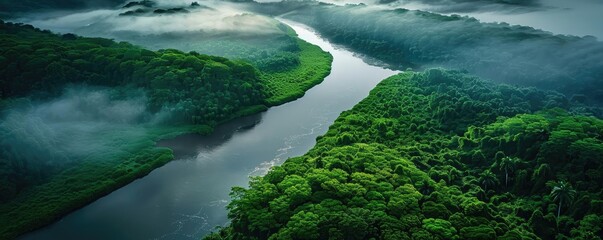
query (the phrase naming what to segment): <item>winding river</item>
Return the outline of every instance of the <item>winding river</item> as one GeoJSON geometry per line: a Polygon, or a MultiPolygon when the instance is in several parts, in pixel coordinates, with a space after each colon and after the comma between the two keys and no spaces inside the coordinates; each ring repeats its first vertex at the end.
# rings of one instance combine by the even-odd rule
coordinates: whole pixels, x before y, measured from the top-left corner
{"type": "Polygon", "coordinates": [[[322,83],[308,91],[305,96],[295,101],[270,109],[265,112],[232,121],[221,126],[210,136],[186,135],[160,142],[159,145],[170,147],[175,151],[176,159],[146,176],[68,215],[54,224],[23,236],[23,239],[200,239],[220,225],[228,223],[226,206],[229,200],[228,195],[232,186],[247,186],[250,176],[264,175],[271,166],[278,165],[290,157],[302,155],[314,145],[316,137],[325,133],[329,127],[342,111],[349,109],[368,95],[369,91],[381,80],[397,72],[369,65],[351,52],[334,46],[307,27],[297,23],[281,20],[293,28],[301,38],[331,53],[334,57],[331,74],[322,83]]]}

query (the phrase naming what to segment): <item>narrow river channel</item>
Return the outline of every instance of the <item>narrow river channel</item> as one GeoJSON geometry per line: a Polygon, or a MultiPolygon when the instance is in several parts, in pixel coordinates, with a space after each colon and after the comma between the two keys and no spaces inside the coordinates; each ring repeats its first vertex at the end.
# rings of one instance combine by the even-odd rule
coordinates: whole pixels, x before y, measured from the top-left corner
{"type": "Polygon", "coordinates": [[[342,111],[349,109],[368,95],[369,91],[381,80],[397,72],[369,65],[349,51],[335,47],[305,26],[284,20],[297,32],[300,38],[318,46],[332,54],[334,58],[331,74],[322,83],[308,91],[303,98],[271,109],[263,113],[243,118],[220,126],[212,136],[186,135],[160,142],[159,145],[171,147],[175,151],[177,159],[155,170],[148,175],[68,215],[56,223],[26,235],[21,239],[200,239],[219,225],[224,225],[228,223],[226,206],[229,200],[228,195],[232,186],[247,186],[250,176],[264,175],[271,166],[278,165],[290,157],[302,155],[314,145],[316,137],[325,133],[329,127],[342,111]]]}

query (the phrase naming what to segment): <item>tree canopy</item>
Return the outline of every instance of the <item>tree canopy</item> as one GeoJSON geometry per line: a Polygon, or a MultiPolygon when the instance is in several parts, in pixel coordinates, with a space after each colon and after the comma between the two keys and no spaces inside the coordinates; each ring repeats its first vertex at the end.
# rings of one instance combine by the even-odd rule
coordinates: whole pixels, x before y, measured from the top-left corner
{"type": "Polygon", "coordinates": [[[206,239],[378,239],[474,239],[569,238],[601,235],[601,222],[592,222],[600,213],[603,165],[599,157],[603,152],[603,121],[596,118],[570,114],[571,104],[559,93],[494,84],[459,72],[432,69],[422,73],[407,72],[384,80],[361,102],[352,109],[342,113],[325,135],[318,138],[316,146],[305,155],[289,159],[281,166],[274,167],[266,176],[252,180],[248,189],[236,188],[229,206],[231,225],[206,239]],[[575,186],[575,192],[555,190],[545,186],[551,180],[568,182],[575,186]],[[564,198],[564,215],[557,220],[558,204],[564,198]],[[573,195],[574,202],[571,206],[566,203],[573,195]],[[588,230],[580,226],[597,226],[588,230]]]}
{"type": "Polygon", "coordinates": [[[0,26],[0,51],[4,64],[0,65],[0,97],[4,99],[38,94],[44,97],[55,95],[67,84],[83,84],[114,87],[127,86],[146,89],[149,99],[148,105],[153,111],[166,110],[173,113],[172,122],[215,125],[216,123],[230,118],[239,111],[247,107],[264,104],[265,90],[259,79],[257,70],[249,64],[239,61],[231,61],[225,58],[205,55],[194,52],[186,53],[171,49],[151,51],[123,42],[118,43],[108,39],[80,37],[72,34],[59,35],[37,29],[29,25],[6,23],[2,22],[0,26]]]}

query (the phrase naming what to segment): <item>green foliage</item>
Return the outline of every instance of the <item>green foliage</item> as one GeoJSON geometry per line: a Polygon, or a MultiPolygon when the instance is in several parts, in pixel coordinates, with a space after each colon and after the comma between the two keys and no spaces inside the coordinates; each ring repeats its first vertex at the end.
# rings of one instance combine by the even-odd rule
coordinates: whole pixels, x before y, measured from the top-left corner
{"type": "Polygon", "coordinates": [[[218,34],[211,32],[197,31],[178,33],[177,39],[170,35],[159,35],[151,37],[140,37],[125,35],[120,37],[140,45],[155,48],[162,48],[167,47],[227,57],[231,59],[239,59],[249,63],[259,70],[259,76],[261,85],[266,98],[264,105],[271,106],[279,105],[303,96],[305,91],[318,84],[330,73],[331,68],[332,56],[318,47],[308,43],[298,38],[294,30],[286,25],[276,20],[252,14],[245,14],[236,16],[237,21],[264,22],[268,25],[273,24],[272,33],[249,33],[231,32],[218,34]],[[190,41],[190,39],[203,39],[203,41],[190,41]]]}
{"type": "Polygon", "coordinates": [[[570,104],[557,93],[494,84],[454,71],[432,69],[421,73],[406,72],[383,80],[369,96],[350,110],[342,113],[325,135],[318,138],[316,146],[303,156],[289,159],[280,167],[276,167],[264,177],[254,179],[249,189],[239,190],[229,206],[232,225],[226,229],[234,239],[298,238],[329,239],[527,239],[601,235],[601,228],[593,227],[589,230],[582,226],[600,226],[592,215],[602,211],[599,202],[601,198],[600,174],[603,166],[597,156],[602,145],[603,121],[597,118],[571,115],[559,108],[571,108],[570,104]],[[558,206],[549,189],[538,183],[562,178],[576,186],[575,200],[586,204],[573,204],[557,224],[555,216],[558,206]],[[277,222],[262,230],[254,227],[255,211],[269,211],[277,222]],[[266,191],[265,184],[277,185],[276,191],[266,191]],[[309,235],[292,235],[306,230],[309,235]],[[554,136],[559,131],[563,136],[554,136]],[[394,137],[386,135],[392,131],[394,137]]]}
{"type": "Polygon", "coordinates": [[[453,238],[456,234],[456,230],[449,221],[448,221],[441,219],[437,219],[429,218],[423,220],[423,228],[430,232],[439,236],[444,239],[453,239],[453,238]]]}
{"type": "MultiPolygon", "coordinates": [[[[160,139],[184,133],[190,132],[190,126],[174,128],[176,127],[150,129],[145,136],[140,136],[136,139],[123,139],[120,134],[109,136],[98,136],[112,139],[114,143],[122,146],[121,151],[95,155],[77,164],[72,164],[66,169],[54,175],[45,183],[29,188],[8,202],[0,205],[0,238],[11,239],[22,233],[41,227],[60,218],[65,214],[92,202],[116,189],[125,185],[136,179],[146,175],[154,169],[163,165],[173,159],[173,155],[170,149],[155,147],[155,142],[160,139]]],[[[5,180],[4,172],[0,172],[4,186],[9,186],[5,180]]],[[[3,162],[11,159],[0,159],[3,162]]]]}
{"type": "Polygon", "coordinates": [[[579,223],[579,226],[571,230],[571,234],[572,238],[579,239],[601,239],[601,232],[603,228],[603,219],[599,216],[595,214],[585,216],[579,223]]]}
{"type": "Polygon", "coordinates": [[[484,187],[484,190],[487,191],[488,187],[495,187],[497,183],[497,181],[496,177],[490,170],[486,170],[480,174],[480,179],[481,183],[484,187]]]}
{"type": "Polygon", "coordinates": [[[202,52],[207,54],[227,57],[230,59],[240,59],[250,63],[259,70],[266,73],[284,72],[292,70],[301,66],[301,59],[303,52],[295,31],[286,25],[276,20],[253,14],[243,14],[232,17],[237,21],[246,22],[264,22],[268,28],[273,32],[257,32],[253,31],[233,32],[194,31],[176,34],[177,38],[170,34],[158,35],[151,37],[131,35],[118,35],[123,39],[145,46],[153,48],[163,48],[168,47],[188,51],[202,52]],[[203,41],[190,41],[190,39],[203,39],[203,41]]]}
{"type": "MultiPolygon", "coordinates": [[[[507,156],[501,158],[499,164],[498,163],[499,170],[504,171],[505,175],[505,187],[508,186],[508,181],[510,172],[512,174],[515,170],[520,161],[518,158],[512,158],[507,156]]],[[[497,154],[499,153],[498,151],[497,154]]]]}
{"type": "Polygon", "coordinates": [[[486,240],[491,239],[495,239],[496,237],[496,232],[490,227],[482,225],[479,226],[462,228],[460,231],[460,235],[461,235],[463,239],[486,240]]]}
{"type": "Polygon", "coordinates": [[[300,49],[299,58],[299,66],[286,71],[268,71],[261,74],[260,78],[266,87],[268,97],[266,101],[268,105],[276,105],[302,97],[307,90],[323,81],[323,80],[330,72],[333,58],[330,54],[323,51],[318,47],[301,40],[296,40],[300,49]]]}
{"type": "Polygon", "coordinates": [[[570,185],[563,181],[558,182],[560,183],[555,183],[551,191],[551,197],[552,195],[554,201],[558,201],[558,207],[557,218],[559,219],[561,207],[565,204],[569,206],[574,199],[576,194],[576,192],[570,185]]]}

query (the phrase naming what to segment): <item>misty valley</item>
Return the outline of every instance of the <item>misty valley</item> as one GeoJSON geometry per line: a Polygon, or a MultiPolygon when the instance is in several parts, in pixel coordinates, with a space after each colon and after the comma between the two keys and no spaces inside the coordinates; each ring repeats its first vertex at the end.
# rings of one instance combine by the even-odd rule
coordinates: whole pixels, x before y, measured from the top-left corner
{"type": "Polygon", "coordinates": [[[603,239],[603,14],[603,3],[597,0],[578,0],[571,3],[559,0],[290,0],[278,1],[246,0],[28,0],[18,1],[0,0],[0,239],[474,239],[603,239]]]}

